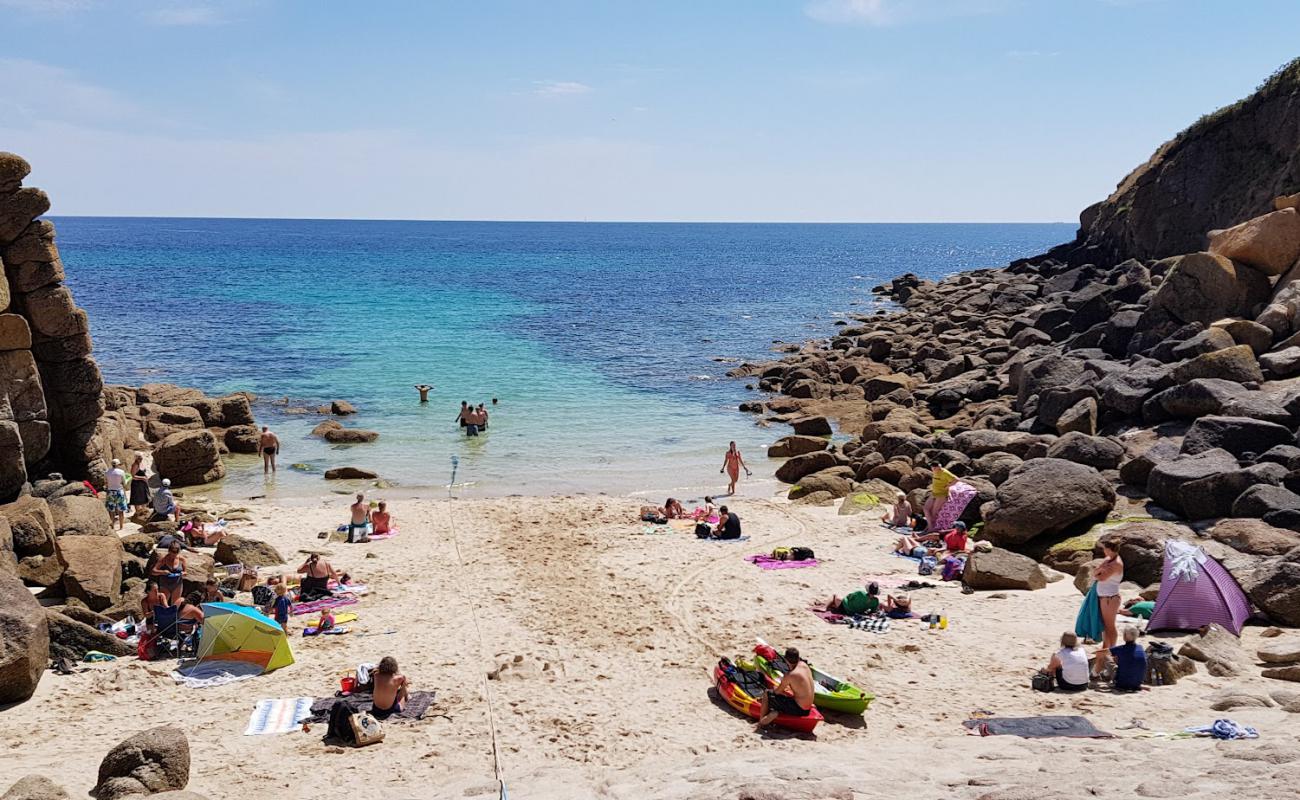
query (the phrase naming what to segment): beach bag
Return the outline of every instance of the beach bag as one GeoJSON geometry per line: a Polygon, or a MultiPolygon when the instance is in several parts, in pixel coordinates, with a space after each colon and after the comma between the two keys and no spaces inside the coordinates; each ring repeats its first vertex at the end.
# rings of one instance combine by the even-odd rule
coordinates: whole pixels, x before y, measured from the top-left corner
{"type": "Polygon", "coordinates": [[[791,553],[790,560],[797,561],[812,560],[815,558],[813,549],[803,547],[794,547],[789,549],[791,553]]]}
{"type": "Polygon", "coordinates": [[[252,589],[252,597],[254,605],[258,607],[264,607],[274,602],[275,598],[274,590],[269,585],[256,585],[252,589]]]}
{"type": "Polygon", "coordinates": [[[711,536],[712,530],[710,526],[704,523],[697,523],[694,530],[695,536],[698,538],[708,538],[711,536]]]}
{"type": "Polygon", "coordinates": [[[356,740],[355,733],[351,721],[358,711],[350,701],[341,699],[335,701],[331,707],[329,717],[326,738],[350,744],[354,744],[356,740]]]}
{"type": "Polygon", "coordinates": [[[959,558],[953,557],[948,557],[944,559],[944,564],[941,576],[942,581],[953,581],[961,579],[964,571],[965,561],[959,558]]]}
{"type": "Polygon", "coordinates": [[[384,740],[384,731],[379,721],[370,712],[359,712],[352,715],[349,719],[354,738],[354,746],[361,747],[380,742],[384,740]]]}
{"type": "Polygon", "coordinates": [[[1049,673],[1042,671],[1038,671],[1032,678],[1031,684],[1034,691],[1045,692],[1053,692],[1055,687],[1054,680],[1054,676],[1049,673]]]}
{"type": "Polygon", "coordinates": [[[918,575],[932,575],[938,563],[936,557],[927,555],[922,557],[918,566],[918,575]]]}
{"type": "Polygon", "coordinates": [[[794,560],[792,552],[792,548],[784,547],[779,547],[772,550],[771,557],[774,559],[785,561],[794,560]]]}

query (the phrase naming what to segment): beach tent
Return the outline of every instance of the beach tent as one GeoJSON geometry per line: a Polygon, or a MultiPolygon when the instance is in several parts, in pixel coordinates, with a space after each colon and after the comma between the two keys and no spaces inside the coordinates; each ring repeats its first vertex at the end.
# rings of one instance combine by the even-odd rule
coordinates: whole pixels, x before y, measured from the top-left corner
{"type": "Polygon", "coordinates": [[[196,658],[199,664],[211,667],[220,664],[238,665],[247,670],[249,666],[256,666],[259,675],[294,663],[287,636],[279,624],[252,608],[231,603],[203,603],[204,619],[196,658]]]}
{"type": "Polygon", "coordinates": [[[1166,541],[1160,591],[1148,626],[1149,630],[1194,630],[1210,623],[1217,623],[1235,635],[1240,635],[1241,628],[1250,615],[1250,604],[1244,593],[1230,573],[1199,546],[1172,539],[1166,541]]]}

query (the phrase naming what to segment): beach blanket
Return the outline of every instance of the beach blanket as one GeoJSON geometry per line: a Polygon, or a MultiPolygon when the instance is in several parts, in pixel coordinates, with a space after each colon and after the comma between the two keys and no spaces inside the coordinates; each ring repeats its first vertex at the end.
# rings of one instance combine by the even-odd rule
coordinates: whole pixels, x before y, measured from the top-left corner
{"type": "Polygon", "coordinates": [[[830,611],[824,608],[810,607],[809,611],[824,621],[831,624],[838,624],[843,622],[846,618],[844,615],[830,611]]]}
{"type": "Polygon", "coordinates": [[[941,507],[934,520],[930,521],[928,530],[935,531],[944,531],[952,528],[971,501],[979,494],[973,486],[957,479],[948,487],[947,499],[941,507]]]}
{"type": "Polygon", "coordinates": [[[854,617],[847,620],[847,625],[852,629],[862,630],[879,634],[887,633],[890,629],[891,621],[888,617],[854,617]]]}
{"type": "Polygon", "coordinates": [[[346,626],[337,626],[329,629],[322,632],[317,626],[303,628],[302,636],[309,637],[323,634],[326,635],[342,635],[350,633],[350,629],[346,626]]]}
{"type": "MultiPolygon", "coordinates": [[[[382,722],[421,720],[435,701],[437,692],[427,691],[417,691],[411,693],[406,700],[402,711],[384,718],[382,722]]],[[[342,695],[316,699],[310,706],[310,715],[301,721],[305,722],[320,723],[328,722],[332,706],[342,695]]],[[[365,692],[357,692],[345,696],[358,711],[371,711],[373,706],[373,695],[365,692]]]]}
{"type": "Polygon", "coordinates": [[[364,595],[369,592],[367,584],[344,584],[331,580],[328,584],[328,588],[337,593],[344,594],[364,595]]]}
{"type": "Polygon", "coordinates": [[[818,566],[818,561],[814,559],[796,561],[776,559],[766,554],[755,554],[744,558],[764,570],[793,569],[818,566]]]}
{"type": "Polygon", "coordinates": [[[258,701],[247,725],[244,735],[262,735],[286,733],[296,730],[302,721],[310,715],[313,698],[309,697],[264,699],[258,701]]]}
{"type": "Polygon", "coordinates": [[[370,533],[368,537],[371,541],[386,539],[396,536],[399,532],[399,528],[395,527],[384,533],[370,533]]]}
{"type": "Polygon", "coordinates": [[[1075,633],[1082,638],[1100,642],[1104,634],[1104,622],[1101,615],[1095,581],[1086,595],[1076,618],[1075,633]]]}
{"type": "Polygon", "coordinates": [[[968,730],[981,736],[1002,735],[1010,735],[1028,738],[1115,738],[1113,734],[1098,730],[1087,718],[1080,716],[1039,716],[1035,717],[990,718],[966,720],[963,724],[968,730]]]}
{"type": "Polygon", "coordinates": [[[921,557],[910,556],[912,555],[907,555],[894,551],[892,554],[893,556],[911,561],[919,565],[922,561],[921,557]]]}
{"type": "Polygon", "coordinates": [[[324,609],[341,607],[358,603],[356,596],[346,594],[342,594],[310,602],[294,604],[292,612],[295,616],[313,613],[318,613],[324,609]]]}
{"type": "Polygon", "coordinates": [[[174,681],[189,688],[206,688],[219,686],[256,677],[264,673],[264,669],[261,665],[249,662],[208,659],[174,670],[171,674],[174,681]]]}

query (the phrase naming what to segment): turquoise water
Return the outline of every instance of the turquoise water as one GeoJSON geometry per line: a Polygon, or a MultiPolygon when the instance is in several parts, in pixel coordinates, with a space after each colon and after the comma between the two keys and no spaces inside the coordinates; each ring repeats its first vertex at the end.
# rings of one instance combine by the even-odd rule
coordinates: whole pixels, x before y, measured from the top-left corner
{"type": "MultiPolygon", "coordinates": [[[[728,441],[736,440],[759,476],[771,475],[762,448],[788,430],[760,428],[734,407],[752,393],[724,374],[731,364],[717,359],[768,357],[774,340],[797,341],[830,332],[835,319],[874,308],[870,287],[906,270],[934,277],[1038,253],[1074,234],[1070,225],[809,225],[492,223],[188,219],[55,218],[69,283],[90,316],[98,360],[109,383],[175,382],[218,393],[244,389],[259,394],[255,415],[279,434],[284,448],[279,476],[267,484],[255,458],[233,458],[224,490],[231,495],[303,495],[331,490],[319,473],[332,466],[370,467],[396,486],[419,493],[447,486],[456,455],[462,493],[492,494],[596,491],[694,495],[724,490],[718,471],[728,441]],[[322,416],[289,414],[273,401],[286,397],[297,407],[346,398],[361,411],[344,423],[379,431],[376,443],[335,447],[306,435],[322,416]],[[461,400],[487,402],[499,398],[487,435],[467,440],[453,422],[461,400]],[[419,405],[415,383],[435,384],[429,404],[419,405]]],[[[750,493],[766,492],[768,484],[750,483],[750,493]]]]}

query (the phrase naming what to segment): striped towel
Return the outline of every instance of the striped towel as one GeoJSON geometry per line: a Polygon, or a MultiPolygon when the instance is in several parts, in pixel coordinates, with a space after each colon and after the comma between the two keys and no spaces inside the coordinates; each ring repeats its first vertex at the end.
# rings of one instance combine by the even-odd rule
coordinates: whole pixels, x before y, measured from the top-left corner
{"type": "Polygon", "coordinates": [[[292,614],[297,615],[316,613],[328,608],[336,608],[358,603],[356,596],[344,594],[305,603],[297,603],[293,605],[292,614]]]}
{"type": "Polygon", "coordinates": [[[886,633],[890,630],[891,620],[886,617],[855,617],[847,619],[847,625],[851,628],[881,634],[886,633]]]}
{"type": "Polygon", "coordinates": [[[310,716],[313,698],[309,697],[262,699],[258,701],[243,735],[261,735],[286,733],[294,731],[302,720],[310,716]]]}

